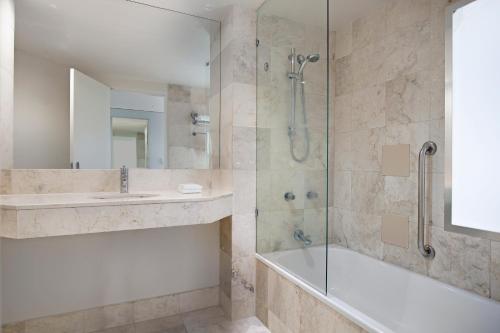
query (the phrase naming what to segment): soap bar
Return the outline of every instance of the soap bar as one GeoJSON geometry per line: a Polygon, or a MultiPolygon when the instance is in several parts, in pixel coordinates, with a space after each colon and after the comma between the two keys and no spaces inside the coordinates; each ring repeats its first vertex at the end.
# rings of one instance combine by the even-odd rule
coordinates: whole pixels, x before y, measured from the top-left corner
{"type": "Polygon", "coordinates": [[[197,184],[179,184],[178,189],[179,192],[185,194],[201,193],[203,188],[201,185],[197,184]]]}

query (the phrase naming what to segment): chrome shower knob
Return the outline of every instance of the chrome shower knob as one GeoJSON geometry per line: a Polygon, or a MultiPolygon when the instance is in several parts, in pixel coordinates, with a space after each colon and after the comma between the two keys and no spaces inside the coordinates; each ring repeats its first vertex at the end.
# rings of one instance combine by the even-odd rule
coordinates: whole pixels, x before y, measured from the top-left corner
{"type": "Polygon", "coordinates": [[[292,192],[287,192],[284,194],[284,198],[286,202],[295,200],[296,197],[294,193],[292,192]]]}

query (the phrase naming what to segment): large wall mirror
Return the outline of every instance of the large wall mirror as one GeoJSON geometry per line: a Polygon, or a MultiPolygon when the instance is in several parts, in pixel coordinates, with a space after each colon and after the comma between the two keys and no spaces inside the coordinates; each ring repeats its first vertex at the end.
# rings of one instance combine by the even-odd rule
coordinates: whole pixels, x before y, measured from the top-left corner
{"type": "Polygon", "coordinates": [[[500,0],[469,0],[458,2],[449,7],[447,14],[446,57],[447,92],[446,101],[446,150],[445,201],[445,228],[449,230],[500,240],[500,152],[499,148],[500,122],[500,0]]]}
{"type": "Polygon", "coordinates": [[[220,23],[131,1],[119,0],[16,0],[16,14],[14,92],[15,96],[14,127],[14,168],[35,169],[62,169],[66,168],[99,169],[118,168],[124,165],[134,168],[175,169],[198,169],[219,168],[220,74],[220,23]]]}

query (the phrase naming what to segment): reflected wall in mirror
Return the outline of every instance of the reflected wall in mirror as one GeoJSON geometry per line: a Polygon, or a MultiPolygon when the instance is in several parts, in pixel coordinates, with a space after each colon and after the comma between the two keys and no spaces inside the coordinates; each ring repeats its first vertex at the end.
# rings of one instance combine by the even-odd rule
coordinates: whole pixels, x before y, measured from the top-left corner
{"type": "Polygon", "coordinates": [[[198,169],[219,168],[220,64],[220,22],[122,0],[16,0],[15,64],[14,167],[30,169],[43,168],[55,169],[68,168],[97,169],[117,168],[123,165],[140,168],[167,168],[198,169]]]}
{"type": "Polygon", "coordinates": [[[125,165],[134,168],[147,168],[149,164],[148,145],[148,119],[136,119],[130,118],[112,117],[112,167],[115,169],[125,165]]]}
{"type": "Polygon", "coordinates": [[[500,101],[499,97],[500,75],[500,45],[499,41],[500,25],[498,18],[500,4],[499,0],[468,0],[459,2],[450,6],[447,14],[446,59],[447,86],[446,109],[445,225],[446,229],[492,239],[500,240],[500,225],[498,199],[500,195],[500,160],[498,134],[500,130],[500,101]]]}

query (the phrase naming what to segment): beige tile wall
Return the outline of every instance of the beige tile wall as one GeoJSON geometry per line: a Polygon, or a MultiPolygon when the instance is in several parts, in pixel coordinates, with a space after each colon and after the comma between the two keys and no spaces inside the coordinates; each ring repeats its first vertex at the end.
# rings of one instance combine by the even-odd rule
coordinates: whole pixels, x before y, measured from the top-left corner
{"type": "Polygon", "coordinates": [[[81,311],[47,317],[31,319],[21,322],[4,324],[3,333],[64,333],[111,332],[111,330],[118,332],[153,332],[147,329],[169,326],[182,326],[182,321],[176,316],[190,312],[219,305],[219,287],[213,287],[176,294],[168,295],[147,299],[89,309],[81,311]],[[175,325],[165,325],[169,323],[158,323],[153,320],[173,321],[175,325]]]}
{"type": "Polygon", "coordinates": [[[257,260],[257,315],[260,320],[266,324],[273,333],[329,333],[333,332],[346,333],[364,333],[366,331],[343,316],[324,303],[307,292],[261,262],[257,260]]]}
{"type": "Polygon", "coordinates": [[[256,108],[255,43],[256,15],[255,10],[234,6],[229,8],[222,22],[221,59],[222,68],[221,97],[221,175],[225,179],[224,183],[231,183],[233,187],[233,217],[222,222],[221,227],[225,239],[232,241],[221,245],[220,258],[221,304],[227,315],[234,320],[255,315],[255,247],[256,167],[256,131],[255,126],[256,108]]]}
{"type": "Polygon", "coordinates": [[[334,171],[334,208],[330,218],[333,226],[331,237],[334,242],[379,259],[398,265],[499,301],[500,260],[497,242],[444,231],[444,162],[444,26],[445,10],[448,0],[399,0],[393,1],[336,32],[336,41],[334,122],[335,134],[333,139],[335,154],[334,171]],[[430,177],[432,191],[429,197],[429,213],[431,222],[430,241],[436,249],[436,259],[426,260],[418,252],[416,245],[417,187],[417,171],[418,153],[423,143],[428,140],[436,141],[439,152],[432,158],[430,177]],[[409,176],[385,174],[383,168],[383,145],[409,145],[410,155],[409,176]],[[394,241],[383,242],[383,227],[382,218],[385,214],[402,216],[409,221],[409,235],[402,234],[394,241]],[[400,246],[406,244],[405,238],[409,239],[409,247],[400,246]]]}
{"type": "MultiPolygon", "coordinates": [[[[207,128],[203,126],[193,126],[191,116],[191,112],[195,112],[201,115],[210,115],[209,94],[210,93],[208,89],[169,84],[167,96],[167,120],[168,168],[173,169],[209,169],[211,165],[211,156],[208,155],[206,143],[207,135],[192,135],[193,131],[202,132],[207,132],[207,128]]],[[[208,131],[210,134],[218,132],[218,118],[213,118],[208,131]]],[[[219,142],[217,137],[213,138],[210,136],[213,151],[218,151],[219,142]]]]}
{"type": "Polygon", "coordinates": [[[108,192],[119,191],[120,183],[118,170],[74,170],[66,169],[62,170],[36,169],[9,169],[7,170],[1,170],[0,172],[4,181],[0,185],[0,194],[32,194],[55,193],[86,192],[108,192]]]}
{"type": "MultiPolygon", "coordinates": [[[[10,169],[0,171],[3,181],[0,185],[0,194],[29,194],[87,192],[118,192],[120,187],[119,170],[79,170],[61,169],[57,170],[43,169],[10,169]]],[[[129,172],[129,191],[149,191],[176,190],[178,185],[182,183],[193,182],[200,184],[206,189],[231,189],[231,184],[227,176],[222,170],[166,169],[162,170],[132,169],[129,172]]]]}

